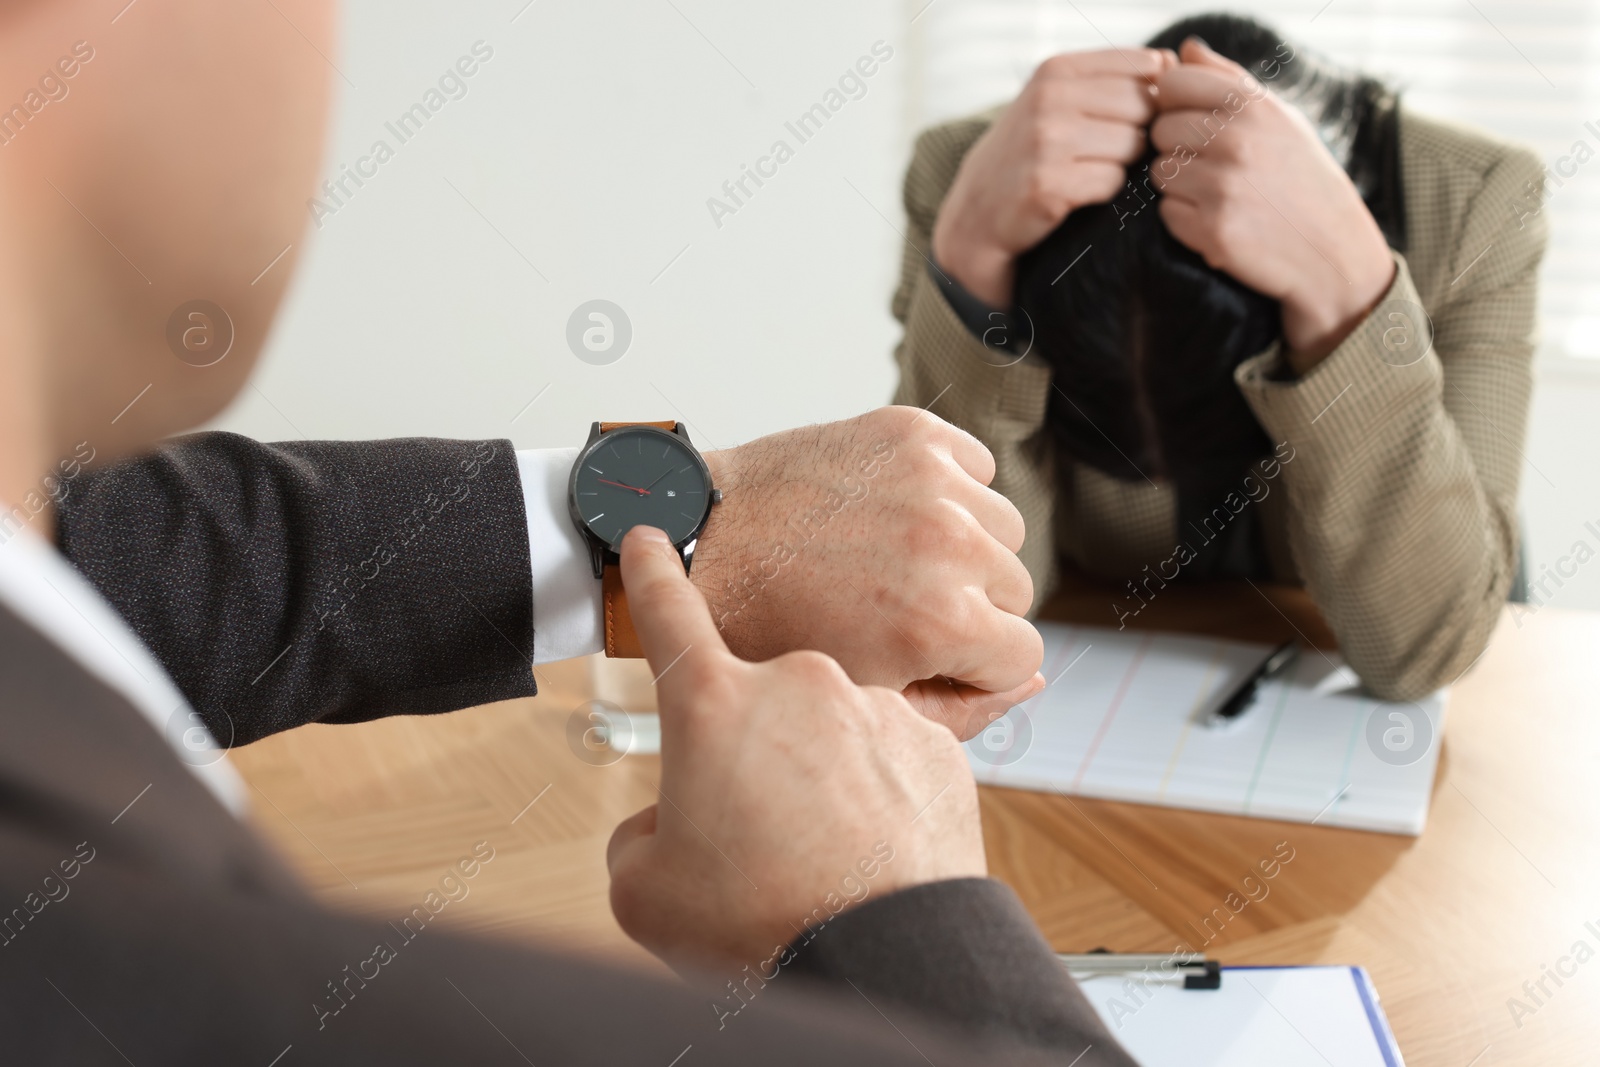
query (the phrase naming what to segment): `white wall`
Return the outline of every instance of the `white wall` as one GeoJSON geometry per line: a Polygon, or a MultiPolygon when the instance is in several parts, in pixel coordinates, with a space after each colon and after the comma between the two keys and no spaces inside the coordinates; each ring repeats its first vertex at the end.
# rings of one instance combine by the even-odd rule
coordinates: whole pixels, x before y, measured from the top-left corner
{"type": "Polygon", "coordinates": [[[884,402],[892,389],[895,325],[886,310],[899,254],[899,209],[906,18],[897,0],[797,0],[757,3],[717,0],[525,0],[462,4],[355,0],[346,6],[346,38],[335,81],[343,93],[324,169],[333,177],[385,139],[396,155],[307,236],[310,249],[255,384],[217,425],[267,439],[431,435],[512,438],[520,447],[578,444],[596,418],[685,418],[701,443],[725,446],[779,427],[850,415],[884,402]],[[629,314],[634,336],[626,356],[608,367],[585,364],[568,351],[565,325],[576,305],[595,298],[611,299],[629,314]],[[494,50],[458,100],[450,100],[404,145],[386,128],[480,39],[494,50]],[[804,145],[784,128],[881,39],[895,55],[804,145]],[[782,138],[796,153],[736,214],[715,225],[705,201],[782,138]]]}

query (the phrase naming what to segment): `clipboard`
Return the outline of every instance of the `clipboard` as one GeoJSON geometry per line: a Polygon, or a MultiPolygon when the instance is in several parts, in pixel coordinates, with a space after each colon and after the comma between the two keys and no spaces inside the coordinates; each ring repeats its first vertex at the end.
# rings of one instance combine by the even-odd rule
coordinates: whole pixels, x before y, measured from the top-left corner
{"type": "MultiPolygon", "coordinates": [[[[1253,967],[1222,967],[1216,988],[1142,978],[1139,972],[1101,973],[1079,980],[1080,987],[1110,1031],[1144,1067],[1404,1067],[1404,1061],[1368,972],[1361,966],[1253,967]]],[[[1159,970],[1143,972],[1159,979],[1159,970]]]]}

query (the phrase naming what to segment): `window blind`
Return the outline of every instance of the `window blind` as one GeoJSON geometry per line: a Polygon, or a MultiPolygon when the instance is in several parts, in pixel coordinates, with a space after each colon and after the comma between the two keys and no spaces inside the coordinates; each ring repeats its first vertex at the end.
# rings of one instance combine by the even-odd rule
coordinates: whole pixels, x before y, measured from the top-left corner
{"type": "Polygon", "coordinates": [[[1545,209],[1552,233],[1541,280],[1542,358],[1571,366],[1578,362],[1600,371],[1600,131],[1600,0],[1295,0],[1276,4],[1242,3],[1219,7],[1168,0],[932,0],[912,0],[916,46],[920,52],[909,101],[911,120],[919,128],[1013,98],[1040,59],[1058,52],[1140,43],[1183,15],[1220,9],[1251,15],[1300,46],[1382,77],[1400,89],[1410,108],[1478,126],[1531,147],[1560,182],[1551,181],[1545,209]],[[1574,152],[1581,141],[1595,157],[1579,165],[1574,152]]]}

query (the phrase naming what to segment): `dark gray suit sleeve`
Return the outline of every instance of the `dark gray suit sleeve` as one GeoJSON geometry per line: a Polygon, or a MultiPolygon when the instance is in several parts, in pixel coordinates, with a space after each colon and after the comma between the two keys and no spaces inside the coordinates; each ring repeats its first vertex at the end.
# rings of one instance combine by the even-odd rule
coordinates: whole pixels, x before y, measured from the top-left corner
{"type": "Polygon", "coordinates": [[[896,1009],[912,1010],[969,1033],[1022,1041],[1066,1053],[1068,1060],[1086,1052],[1079,1064],[1100,1067],[1131,1067],[1135,1063],[1119,1046],[1065,970],[1013,892],[1002,883],[989,879],[958,879],[927,884],[864,903],[842,913],[790,945],[793,972],[832,983],[849,982],[860,995],[892,1017],[896,1009]]]}
{"type": "MultiPolygon", "coordinates": [[[[344,918],[294,903],[212,891],[128,869],[102,847],[71,881],[49,880],[58,901],[44,904],[0,951],[0,1024],[5,1026],[6,1062],[84,1067],[102,1064],[413,1065],[641,1064],[659,1067],[828,1064],[834,1067],[1067,1065],[1092,1040],[1096,1045],[1075,1067],[1120,1067],[1129,1062],[1092,1035],[1069,1034],[1045,1047],[1007,1039],[1002,1025],[990,1026],[986,1038],[937,1024],[911,1000],[889,998],[870,985],[877,1011],[842,982],[829,989],[781,975],[752,995],[747,1007],[734,1018],[715,1010],[717,975],[684,983],[558,954],[453,936],[444,929],[472,913],[472,895],[448,903],[434,887],[419,886],[414,910],[393,909],[392,920],[344,918]]],[[[0,877],[0,889],[20,904],[59,860],[74,858],[73,843],[25,840],[4,827],[0,841],[8,860],[27,864],[27,877],[0,877]]],[[[940,943],[964,920],[984,921],[985,905],[945,915],[922,939],[940,943]]],[[[505,875],[490,864],[475,877],[479,883],[505,875]]]]}
{"type": "Polygon", "coordinates": [[[514,452],[508,441],[399,440],[265,444],[224,432],[178,438],[148,457],[83,473],[60,506],[60,548],[118,610],[171,674],[220,743],[238,745],[307,722],[351,723],[388,715],[443,712],[534,693],[532,599],[527,520],[514,452]]]}

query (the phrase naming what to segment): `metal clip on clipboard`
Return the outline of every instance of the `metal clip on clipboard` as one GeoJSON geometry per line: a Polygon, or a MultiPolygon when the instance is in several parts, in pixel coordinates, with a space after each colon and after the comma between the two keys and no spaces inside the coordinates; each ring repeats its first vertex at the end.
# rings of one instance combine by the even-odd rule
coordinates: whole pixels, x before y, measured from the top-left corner
{"type": "Polygon", "coordinates": [[[1221,989],[1221,967],[1218,961],[1205,959],[1198,955],[1124,954],[1098,949],[1086,954],[1057,954],[1075,981],[1098,977],[1128,977],[1144,974],[1143,981],[1163,984],[1182,985],[1183,989],[1212,990],[1221,989]]]}

